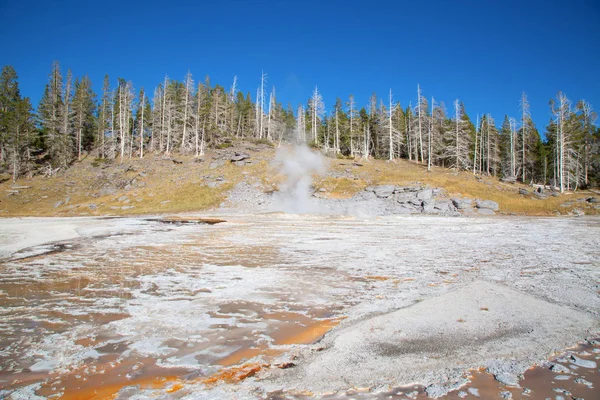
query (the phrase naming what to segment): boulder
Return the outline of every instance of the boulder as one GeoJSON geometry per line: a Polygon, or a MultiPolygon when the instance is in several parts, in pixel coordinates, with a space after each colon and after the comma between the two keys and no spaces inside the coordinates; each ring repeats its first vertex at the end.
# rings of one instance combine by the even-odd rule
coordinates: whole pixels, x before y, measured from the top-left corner
{"type": "Polygon", "coordinates": [[[437,210],[438,210],[443,213],[451,211],[453,211],[454,207],[447,201],[440,201],[438,200],[435,204],[434,208],[437,210]]]}
{"type": "Polygon", "coordinates": [[[589,203],[594,203],[592,204],[599,203],[600,203],[600,199],[596,197],[590,197],[585,200],[589,203]]]}
{"type": "Polygon", "coordinates": [[[401,204],[396,208],[395,212],[398,214],[412,214],[421,213],[420,209],[418,209],[409,205],[405,204],[401,204]]]}
{"type": "Polygon", "coordinates": [[[408,202],[408,204],[413,206],[419,208],[423,205],[423,201],[419,200],[415,198],[408,202]]]}
{"type": "Polygon", "coordinates": [[[584,216],[585,214],[585,212],[580,209],[576,208],[575,207],[572,211],[572,212],[574,215],[579,217],[580,216],[584,216]]]}
{"type": "Polygon", "coordinates": [[[209,165],[209,169],[215,169],[221,167],[225,165],[225,161],[223,160],[218,160],[211,162],[209,165]]]}
{"type": "Polygon", "coordinates": [[[423,211],[425,213],[434,213],[435,207],[435,200],[431,199],[424,199],[422,203],[423,211]]]}
{"type": "Polygon", "coordinates": [[[467,198],[463,199],[459,198],[452,198],[451,200],[454,205],[458,210],[462,210],[469,209],[472,207],[472,200],[467,198]]]}
{"type": "Polygon", "coordinates": [[[519,190],[519,194],[522,195],[526,195],[530,194],[529,191],[523,188],[520,188],[519,190]]]}
{"type": "Polygon", "coordinates": [[[416,199],[416,195],[413,191],[413,193],[409,192],[403,192],[399,193],[395,193],[394,197],[397,202],[403,204],[403,203],[407,203],[416,199]]]}
{"type": "Polygon", "coordinates": [[[373,190],[377,197],[382,198],[387,198],[391,196],[394,192],[395,190],[395,186],[393,185],[381,185],[373,188],[373,190]]]}
{"type": "Polygon", "coordinates": [[[484,208],[478,208],[477,210],[478,214],[485,215],[495,215],[495,213],[492,209],[484,208]]]}
{"type": "Polygon", "coordinates": [[[480,199],[476,200],[475,205],[478,209],[488,209],[494,211],[498,211],[499,207],[498,203],[495,202],[490,200],[478,200],[480,199]]]}
{"type": "Polygon", "coordinates": [[[432,198],[433,194],[433,193],[432,189],[425,189],[417,193],[417,199],[422,200],[428,200],[432,198]]]}
{"type": "Polygon", "coordinates": [[[235,162],[244,160],[250,157],[248,154],[242,153],[235,153],[234,155],[230,157],[230,161],[235,162]]]}

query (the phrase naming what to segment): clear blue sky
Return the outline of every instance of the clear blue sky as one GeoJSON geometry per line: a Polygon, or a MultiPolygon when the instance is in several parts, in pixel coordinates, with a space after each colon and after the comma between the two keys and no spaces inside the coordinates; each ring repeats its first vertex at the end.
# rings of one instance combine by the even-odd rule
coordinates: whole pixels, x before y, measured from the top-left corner
{"type": "Polygon", "coordinates": [[[60,60],[65,74],[68,67],[76,76],[89,75],[98,94],[104,74],[109,73],[113,86],[119,76],[132,81],[136,90],[143,87],[150,92],[166,76],[181,80],[189,69],[197,81],[209,75],[214,82],[229,88],[234,75],[238,76],[239,88],[254,98],[262,69],[269,75],[269,85],[276,85],[278,98],[284,105],[305,103],[317,84],[329,111],[339,95],[344,102],[353,93],[359,106],[365,106],[372,91],[386,99],[390,87],[403,106],[416,101],[416,85],[420,84],[426,97],[444,101],[449,110],[455,97],[461,99],[474,122],[478,113],[491,113],[499,125],[505,113],[518,117],[521,91],[528,93],[533,118],[542,133],[550,116],[548,102],[561,89],[574,101],[585,98],[600,111],[600,2],[596,0],[410,1],[239,1],[225,0],[203,1],[130,1],[0,0],[0,65],[13,64],[19,75],[22,94],[30,97],[37,107],[54,60],[60,60]]]}

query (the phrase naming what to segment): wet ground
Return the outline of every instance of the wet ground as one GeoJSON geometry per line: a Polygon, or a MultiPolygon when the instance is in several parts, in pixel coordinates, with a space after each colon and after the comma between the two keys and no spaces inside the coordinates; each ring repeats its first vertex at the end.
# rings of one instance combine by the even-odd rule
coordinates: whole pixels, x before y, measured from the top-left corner
{"type": "MultiPolygon", "coordinates": [[[[368,220],[272,214],[257,216],[219,216],[215,218],[169,218],[101,220],[83,219],[73,223],[78,237],[21,249],[0,261],[0,396],[17,399],[41,397],[71,399],[148,397],[184,398],[257,397],[268,398],[318,396],[329,398],[427,398],[426,386],[401,387],[396,380],[353,389],[353,382],[335,391],[316,391],[308,382],[305,391],[279,384],[280,377],[310,361],[305,352],[328,352],[326,338],[364,321],[450,292],[478,280],[495,282],[600,321],[600,249],[598,219],[540,219],[384,218],[368,220]]],[[[471,383],[451,391],[446,398],[510,398],[594,398],[600,396],[598,376],[599,343],[586,342],[576,349],[566,349],[598,334],[587,325],[555,345],[556,362],[546,344],[528,354],[532,369],[525,372],[519,388],[499,383],[491,374],[469,370],[478,366],[457,363],[471,383]],[[589,363],[575,361],[570,353],[589,363]],[[533,359],[543,363],[534,368],[533,359]]],[[[18,220],[4,220],[0,237],[9,237],[18,220]]]]}

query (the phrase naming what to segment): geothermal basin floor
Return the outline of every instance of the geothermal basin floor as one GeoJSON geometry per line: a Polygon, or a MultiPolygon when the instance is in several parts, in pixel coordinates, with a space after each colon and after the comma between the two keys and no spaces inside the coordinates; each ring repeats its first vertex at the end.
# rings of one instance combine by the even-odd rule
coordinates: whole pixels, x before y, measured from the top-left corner
{"type": "Polygon", "coordinates": [[[430,397],[475,398],[485,392],[498,397],[599,396],[600,343],[591,339],[600,337],[600,218],[454,218],[414,216],[368,218],[275,214],[212,214],[223,222],[195,217],[2,219],[0,230],[0,398],[166,398],[189,399],[218,398],[425,398],[430,397]]]}

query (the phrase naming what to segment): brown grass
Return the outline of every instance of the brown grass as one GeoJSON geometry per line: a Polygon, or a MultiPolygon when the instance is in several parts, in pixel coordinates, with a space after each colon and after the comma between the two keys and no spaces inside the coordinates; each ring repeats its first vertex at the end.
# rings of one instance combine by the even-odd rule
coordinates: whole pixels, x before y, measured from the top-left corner
{"type": "Polygon", "coordinates": [[[599,215],[600,210],[595,209],[590,203],[576,201],[595,194],[588,191],[579,191],[575,193],[562,194],[558,197],[549,197],[545,199],[538,199],[533,194],[525,196],[519,194],[519,189],[523,188],[532,193],[532,187],[520,183],[510,184],[500,182],[497,178],[485,176],[476,177],[470,172],[462,171],[457,173],[452,170],[433,166],[431,171],[427,171],[426,166],[405,160],[396,160],[392,162],[380,160],[361,161],[362,167],[356,167],[346,160],[331,160],[331,169],[339,173],[351,168],[352,172],[359,180],[351,180],[347,178],[329,178],[324,182],[327,189],[331,188],[330,197],[342,197],[348,193],[353,194],[369,185],[376,185],[389,184],[411,186],[418,185],[427,185],[431,187],[442,188],[449,197],[455,196],[496,201],[503,212],[521,215],[530,215],[545,216],[557,214],[567,214],[575,208],[582,209],[586,214],[599,215]],[[566,202],[572,202],[575,204],[566,207],[560,206],[566,202]]]}
{"type": "MultiPolygon", "coordinates": [[[[213,153],[206,154],[205,161],[196,164],[191,156],[175,156],[182,164],[176,164],[169,160],[155,159],[155,155],[149,154],[143,159],[126,159],[122,164],[117,160],[108,164],[94,162],[91,158],[85,159],[67,170],[49,178],[39,176],[29,179],[20,179],[16,185],[31,187],[19,190],[17,195],[9,194],[13,184],[8,180],[0,184],[0,216],[66,216],[89,215],[131,215],[201,211],[219,206],[225,199],[228,191],[237,183],[244,179],[250,182],[259,182],[265,192],[275,191],[284,178],[271,163],[275,153],[274,149],[269,148],[256,152],[251,152],[252,166],[239,167],[227,162],[222,167],[210,170],[209,166],[213,153]],[[102,187],[108,183],[118,186],[116,193],[100,195],[102,187]],[[224,183],[214,188],[207,186],[208,181],[214,181],[216,177],[222,177],[224,183]],[[137,184],[126,190],[124,183],[136,179],[137,184]],[[129,202],[118,201],[123,196],[128,196],[129,202]],[[55,207],[59,200],[66,203],[55,207]]],[[[419,185],[442,188],[448,197],[455,196],[493,200],[499,204],[502,213],[525,215],[545,216],[570,213],[576,207],[588,214],[599,215],[600,211],[587,202],[577,201],[595,194],[585,190],[540,200],[532,194],[525,196],[518,194],[520,187],[532,191],[528,185],[503,183],[493,177],[483,176],[478,178],[468,172],[458,172],[436,167],[429,171],[422,165],[404,160],[389,162],[381,160],[360,161],[362,166],[355,166],[351,160],[329,158],[328,162],[330,174],[324,177],[315,177],[315,187],[326,189],[319,194],[327,198],[349,198],[370,185],[389,184],[410,186],[419,185]],[[563,206],[567,201],[573,204],[563,206]]]]}

